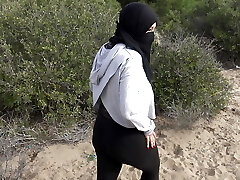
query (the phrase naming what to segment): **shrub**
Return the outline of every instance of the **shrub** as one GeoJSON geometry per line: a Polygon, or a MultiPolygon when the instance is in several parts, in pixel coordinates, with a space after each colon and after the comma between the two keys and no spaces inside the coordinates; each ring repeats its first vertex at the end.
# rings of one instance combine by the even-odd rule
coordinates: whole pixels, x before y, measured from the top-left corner
{"type": "Polygon", "coordinates": [[[115,0],[118,1],[121,5],[123,7],[127,4],[133,2],[137,2],[139,0],[135,1],[137,0],[115,0]]]}
{"type": "Polygon", "coordinates": [[[146,0],[155,10],[159,16],[159,24],[164,32],[166,31],[176,31],[176,32],[180,29],[184,30],[199,36],[202,36],[213,39],[215,40],[214,44],[220,49],[222,49],[221,53],[218,53],[221,61],[227,60],[222,58],[224,54],[225,58],[235,59],[235,62],[239,61],[240,51],[240,10],[240,6],[239,1],[235,0],[231,0],[227,1],[223,0],[208,1],[188,0],[146,0]]]}
{"type": "Polygon", "coordinates": [[[174,34],[170,34],[164,35],[159,39],[160,43],[154,47],[153,59],[154,77],[153,85],[156,96],[156,100],[158,108],[168,112],[168,114],[174,117],[189,117],[189,120],[194,120],[200,117],[209,116],[213,115],[220,111],[226,104],[230,96],[228,83],[221,74],[220,64],[216,60],[214,53],[214,49],[210,43],[191,35],[187,35],[182,33],[174,34]]]}
{"type": "MultiPolygon", "coordinates": [[[[29,161],[33,161],[42,148],[45,142],[44,142],[38,138],[38,140],[36,140],[38,135],[34,129],[21,127],[21,128],[15,124],[11,124],[6,123],[5,126],[1,126],[1,123],[0,126],[0,179],[3,180],[10,179],[12,180],[23,179],[24,171],[26,165],[29,161]]],[[[0,122],[1,122],[5,123],[7,121],[3,120],[0,116],[0,122]]]]}
{"type": "Polygon", "coordinates": [[[225,0],[217,0],[215,1],[208,1],[200,3],[197,5],[195,10],[189,15],[190,19],[188,27],[192,32],[200,34],[208,37],[215,38],[217,46],[223,49],[223,52],[227,53],[229,58],[238,59],[240,55],[240,23],[239,25],[240,17],[240,3],[235,0],[223,1],[225,0]]]}
{"type": "Polygon", "coordinates": [[[0,112],[12,110],[19,113],[39,115],[46,119],[59,122],[66,119],[65,123],[82,118],[91,110],[91,94],[89,90],[88,79],[92,61],[97,50],[101,44],[108,40],[109,34],[112,35],[115,29],[115,19],[117,16],[118,4],[109,0],[83,0],[79,1],[69,0],[16,0],[11,1],[2,1],[0,12],[0,112]]]}

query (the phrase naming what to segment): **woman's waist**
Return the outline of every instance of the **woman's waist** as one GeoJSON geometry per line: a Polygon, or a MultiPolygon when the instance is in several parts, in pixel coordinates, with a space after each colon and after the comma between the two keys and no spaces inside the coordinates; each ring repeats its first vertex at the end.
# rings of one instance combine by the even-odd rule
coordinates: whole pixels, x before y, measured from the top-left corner
{"type": "Polygon", "coordinates": [[[103,124],[104,122],[106,126],[107,125],[111,124],[117,127],[127,129],[136,129],[136,127],[130,122],[125,122],[121,117],[117,117],[116,118],[117,114],[113,115],[113,118],[106,109],[102,102],[101,102],[98,113],[98,115],[100,118],[103,124]]]}

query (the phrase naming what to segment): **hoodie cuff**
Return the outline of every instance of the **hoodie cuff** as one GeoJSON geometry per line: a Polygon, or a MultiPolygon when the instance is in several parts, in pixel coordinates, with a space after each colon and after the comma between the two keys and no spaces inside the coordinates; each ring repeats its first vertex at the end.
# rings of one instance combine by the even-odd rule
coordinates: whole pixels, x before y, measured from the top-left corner
{"type": "Polygon", "coordinates": [[[150,129],[152,130],[144,131],[144,135],[147,136],[154,132],[154,130],[150,129]]]}

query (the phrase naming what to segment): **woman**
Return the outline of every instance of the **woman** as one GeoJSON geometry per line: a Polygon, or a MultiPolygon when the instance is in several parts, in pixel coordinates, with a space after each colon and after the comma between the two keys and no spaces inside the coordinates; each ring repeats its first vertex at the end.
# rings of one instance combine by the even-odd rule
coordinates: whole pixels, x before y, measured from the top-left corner
{"type": "Polygon", "coordinates": [[[143,180],[159,180],[159,159],[158,150],[156,146],[156,135],[154,131],[155,127],[153,120],[155,116],[154,97],[150,81],[151,79],[151,72],[149,62],[151,45],[154,39],[154,30],[156,26],[157,16],[150,7],[142,3],[134,3],[127,4],[121,11],[115,34],[109,41],[101,47],[95,58],[90,77],[90,84],[93,95],[93,104],[95,109],[98,113],[93,132],[93,143],[97,156],[97,180],[116,180],[123,164],[127,164],[135,167],[143,171],[141,178],[143,180]]]}

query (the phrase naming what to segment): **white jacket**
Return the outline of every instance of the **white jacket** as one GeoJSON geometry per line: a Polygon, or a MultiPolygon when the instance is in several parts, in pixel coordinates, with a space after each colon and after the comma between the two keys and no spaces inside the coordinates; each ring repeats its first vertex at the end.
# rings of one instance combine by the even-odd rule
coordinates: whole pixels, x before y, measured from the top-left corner
{"type": "Polygon", "coordinates": [[[155,125],[152,119],[156,118],[155,112],[154,97],[153,91],[144,71],[142,63],[142,57],[137,51],[129,49],[123,44],[117,44],[111,49],[106,49],[103,45],[98,52],[94,60],[92,70],[90,76],[90,86],[93,93],[93,105],[96,110],[98,110],[99,102],[100,97],[105,107],[114,121],[127,128],[136,128],[140,131],[144,131],[145,135],[151,134],[155,127],[155,125]]]}

